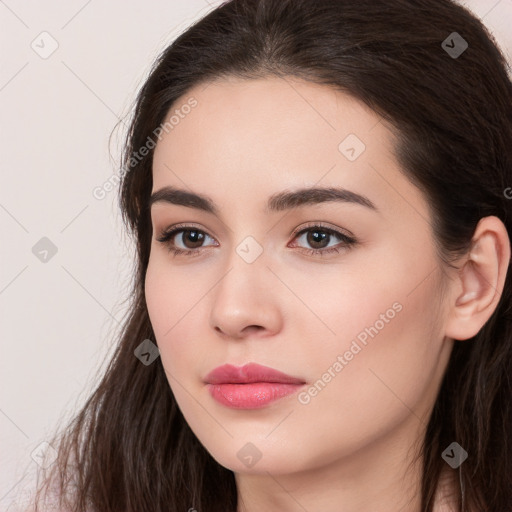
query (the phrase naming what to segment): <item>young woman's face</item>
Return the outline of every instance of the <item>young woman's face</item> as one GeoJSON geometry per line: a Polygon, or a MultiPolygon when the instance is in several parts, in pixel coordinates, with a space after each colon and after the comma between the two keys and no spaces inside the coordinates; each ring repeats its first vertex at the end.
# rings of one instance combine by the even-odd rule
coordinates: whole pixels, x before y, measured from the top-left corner
{"type": "Polygon", "coordinates": [[[286,77],[253,80],[229,79],[194,88],[174,105],[155,151],[153,165],[153,194],[169,186],[182,193],[161,195],[151,206],[153,235],[145,288],[148,310],[166,375],[184,417],[199,440],[219,463],[238,473],[246,472],[280,474],[314,469],[340,461],[357,460],[362,466],[386,453],[401,461],[409,447],[421,436],[450,353],[452,340],[445,339],[441,272],[436,255],[427,200],[403,175],[392,151],[392,136],[382,119],[354,98],[326,87],[286,77]],[[237,367],[254,362],[294,377],[293,385],[256,371],[250,385],[221,372],[217,385],[208,374],[226,363],[237,367]],[[163,242],[156,239],[178,225],[180,230],[163,242]],[[208,198],[209,203],[194,199],[195,195],[208,198]],[[175,255],[173,249],[188,252],[175,255]]]}

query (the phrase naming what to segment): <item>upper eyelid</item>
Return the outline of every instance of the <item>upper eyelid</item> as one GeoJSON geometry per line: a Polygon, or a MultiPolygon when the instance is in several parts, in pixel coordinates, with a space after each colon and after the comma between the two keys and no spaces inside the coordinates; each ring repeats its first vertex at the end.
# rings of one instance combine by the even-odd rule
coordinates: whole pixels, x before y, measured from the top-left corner
{"type": "MultiPolygon", "coordinates": [[[[355,236],[350,232],[348,230],[332,226],[328,223],[321,221],[310,221],[306,224],[294,229],[290,236],[294,239],[296,238],[304,232],[315,228],[319,228],[337,236],[345,237],[355,239],[355,236]]],[[[209,232],[201,227],[194,225],[194,223],[179,223],[160,230],[160,236],[164,236],[167,233],[172,233],[174,238],[179,232],[196,229],[218,243],[216,236],[212,236],[209,232]]]]}
{"type": "Polygon", "coordinates": [[[292,235],[298,235],[303,231],[317,227],[323,230],[336,232],[349,237],[355,237],[350,231],[345,228],[341,228],[322,221],[310,221],[305,225],[304,225],[299,228],[295,229],[292,233],[292,235]]]}
{"type": "MultiPolygon", "coordinates": [[[[317,221],[295,229],[292,235],[292,240],[287,245],[288,248],[299,249],[301,253],[304,251],[308,254],[320,256],[331,256],[333,252],[339,253],[341,251],[336,247],[341,244],[341,250],[349,249],[359,244],[359,240],[352,233],[346,234],[342,228],[332,228],[322,225],[322,221],[317,221]],[[318,249],[310,249],[306,247],[297,246],[297,242],[293,242],[303,233],[314,229],[319,227],[318,232],[323,230],[329,233],[329,236],[338,238],[341,241],[333,247],[326,247],[318,249]],[[295,245],[288,245],[292,242],[295,245]]],[[[195,226],[188,224],[182,225],[178,224],[165,229],[157,240],[161,243],[168,246],[168,250],[174,252],[176,256],[181,253],[191,256],[194,255],[200,255],[203,251],[209,247],[219,247],[219,242],[206,231],[201,228],[196,229],[202,232],[208,237],[214,239],[214,244],[191,249],[178,247],[172,240],[181,232],[194,229],[195,226]]]]}

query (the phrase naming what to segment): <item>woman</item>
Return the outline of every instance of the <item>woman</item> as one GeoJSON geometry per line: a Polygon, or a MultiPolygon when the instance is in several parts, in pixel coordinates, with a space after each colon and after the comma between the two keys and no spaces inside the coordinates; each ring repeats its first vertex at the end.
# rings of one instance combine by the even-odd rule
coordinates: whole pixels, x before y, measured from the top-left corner
{"type": "Polygon", "coordinates": [[[120,207],[138,246],[132,308],[113,359],[99,387],[59,440],[59,457],[41,490],[52,488],[62,497],[61,510],[120,511],[290,511],[369,512],[512,511],[511,388],[512,356],[510,258],[512,162],[512,88],[504,58],[480,22],[462,7],[447,0],[231,0],[192,26],[162,53],[139,94],[126,145],[120,207]]]}

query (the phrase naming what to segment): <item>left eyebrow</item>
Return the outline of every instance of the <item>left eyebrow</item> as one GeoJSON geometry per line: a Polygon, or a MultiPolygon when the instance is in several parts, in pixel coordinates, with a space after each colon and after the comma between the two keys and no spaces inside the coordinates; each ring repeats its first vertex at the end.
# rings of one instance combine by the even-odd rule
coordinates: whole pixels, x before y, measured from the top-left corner
{"type": "MultiPolygon", "coordinates": [[[[343,188],[327,187],[329,188],[304,188],[293,191],[286,191],[277,193],[270,196],[267,205],[267,212],[278,212],[294,208],[334,201],[361,205],[375,211],[379,210],[370,199],[365,196],[343,188]]],[[[149,201],[149,209],[153,204],[161,202],[199,209],[218,216],[219,210],[212,199],[205,195],[195,193],[169,186],[165,186],[152,194],[149,201]]]]}

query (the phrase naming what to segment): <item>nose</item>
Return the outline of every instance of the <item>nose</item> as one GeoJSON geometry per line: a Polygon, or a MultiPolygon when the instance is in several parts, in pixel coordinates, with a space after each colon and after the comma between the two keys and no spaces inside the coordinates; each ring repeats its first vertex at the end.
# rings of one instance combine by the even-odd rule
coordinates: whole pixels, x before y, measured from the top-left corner
{"type": "Polygon", "coordinates": [[[249,336],[266,337],[278,332],[282,325],[282,316],[279,305],[279,281],[266,265],[265,259],[261,257],[249,264],[241,258],[234,251],[234,255],[230,258],[228,269],[212,291],[211,298],[210,326],[220,335],[226,338],[237,339],[243,339],[249,336]]]}

